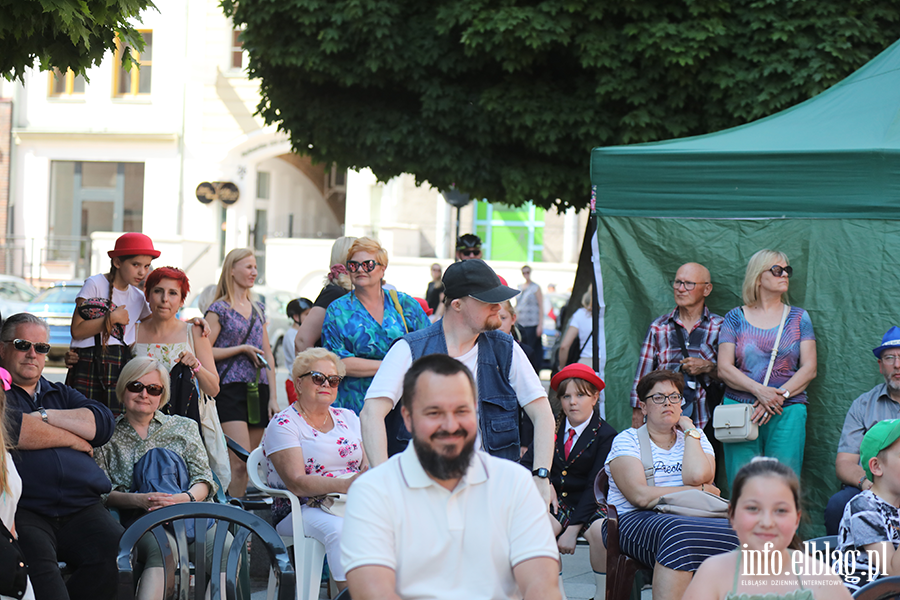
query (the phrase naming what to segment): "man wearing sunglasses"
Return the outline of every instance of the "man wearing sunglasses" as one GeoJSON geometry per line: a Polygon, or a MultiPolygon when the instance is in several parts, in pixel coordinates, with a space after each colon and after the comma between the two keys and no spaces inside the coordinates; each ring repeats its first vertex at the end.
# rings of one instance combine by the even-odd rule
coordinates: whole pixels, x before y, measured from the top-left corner
{"type": "Polygon", "coordinates": [[[695,263],[686,263],[677,270],[672,285],[676,307],[673,311],[659,317],[652,322],[642,346],[631,397],[633,412],[632,426],[637,429],[644,423],[636,390],[638,383],[643,376],[657,369],[681,371],[685,378],[683,414],[691,418],[698,429],[703,429],[709,420],[710,410],[707,401],[707,392],[719,386],[717,375],[717,351],[719,331],[723,322],[723,318],[710,312],[704,301],[713,288],[709,271],[702,265],[695,263]]]}
{"type": "Polygon", "coordinates": [[[470,233],[461,235],[457,240],[456,249],[456,261],[462,261],[482,258],[481,239],[476,235],[470,233]]]}
{"type": "Polygon", "coordinates": [[[0,363],[11,374],[12,386],[7,395],[7,417],[9,442],[18,450],[12,454],[23,483],[23,493],[16,512],[16,528],[20,545],[28,561],[30,578],[37,598],[44,600],[113,599],[115,595],[117,546],[123,530],[101,503],[101,494],[110,493],[110,481],[92,458],[93,448],[105,444],[113,433],[115,422],[110,409],[63,384],[50,382],[42,376],[49,347],[49,328],[43,320],[27,312],[8,317],[0,332],[0,363]],[[57,562],[62,560],[72,572],[67,581],[63,580],[57,562]]]}
{"type": "Polygon", "coordinates": [[[401,418],[399,406],[404,375],[416,359],[429,354],[447,354],[463,363],[473,374],[477,382],[479,434],[478,447],[497,457],[518,461],[520,456],[518,413],[520,405],[534,425],[534,475],[540,492],[548,505],[550,500],[549,469],[552,459],[555,423],[546,392],[525,354],[508,334],[496,331],[500,326],[500,303],[517,295],[519,291],[505,286],[494,271],[482,260],[469,260],[451,264],[443,274],[445,317],[426,328],[406,335],[391,346],[369,388],[361,414],[362,434],[370,464],[378,465],[405,448],[411,436],[401,418]]]}

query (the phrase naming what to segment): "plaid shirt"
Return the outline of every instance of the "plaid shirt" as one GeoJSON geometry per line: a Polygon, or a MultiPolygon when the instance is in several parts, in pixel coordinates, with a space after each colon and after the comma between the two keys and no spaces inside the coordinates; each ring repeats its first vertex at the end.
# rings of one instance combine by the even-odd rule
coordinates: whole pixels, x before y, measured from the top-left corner
{"type": "MultiPolygon", "coordinates": [[[[700,329],[700,346],[690,344],[690,332],[686,331],[678,315],[678,307],[673,311],[654,320],[651,324],[641,349],[640,358],[631,396],[631,407],[638,407],[637,384],[641,378],[655,369],[665,369],[674,370],[684,358],[681,351],[675,326],[682,328],[689,355],[716,363],[719,331],[723,321],[723,317],[711,313],[705,305],[701,318],[692,331],[700,329]]],[[[709,411],[706,401],[706,390],[698,383],[696,391],[697,409],[694,420],[696,426],[701,429],[705,426],[709,419],[709,411]]]]}

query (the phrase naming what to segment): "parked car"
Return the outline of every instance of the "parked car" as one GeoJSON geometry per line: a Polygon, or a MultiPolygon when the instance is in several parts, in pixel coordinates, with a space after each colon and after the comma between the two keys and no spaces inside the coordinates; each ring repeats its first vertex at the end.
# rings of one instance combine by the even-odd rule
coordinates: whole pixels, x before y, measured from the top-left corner
{"type": "Polygon", "coordinates": [[[38,294],[26,308],[26,312],[31,313],[45,320],[49,324],[51,349],[50,358],[62,358],[69,348],[71,341],[71,321],[76,305],[76,298],[83,285],[82,281],[58,282],[57,283],[38,294]]]}
{"type": "Polygon", "coordinates": [[[37,289],[22,278],[10,275],[4,275],[0,274],[0,323],[4,319],[13,314],[27,311],[27,307],[39,293],[37,289]]]}
{"type": "Polygon", "coordinates": [[[542,339],[542,343],[544,351],[544,363],[543,368],[547,369],[551,368],[551,359],[555,347],[558,347],[557,342],[560,334],[559,329],[563,324],[560,320],[570,297],[570,293],[548,292],[543,293],[544,315],[544,322],[542,339]]]}
{"type": "MultiPolygon", "coordinates": [[[[269,288],[265,286],[257,286],[252,289],[261,297],[266,309],[267,332],[277,368],[283,363],[283,354],[281,349],[285,332],[291,323],[286,314],[286,305],[297,296],[290,292],[269,288]]],[[[199,316],[203,316],[199,308],[200,293],[194,296],[189,304],[182,308],[178,315],[180,319],[186,321],[199,316]]]]}

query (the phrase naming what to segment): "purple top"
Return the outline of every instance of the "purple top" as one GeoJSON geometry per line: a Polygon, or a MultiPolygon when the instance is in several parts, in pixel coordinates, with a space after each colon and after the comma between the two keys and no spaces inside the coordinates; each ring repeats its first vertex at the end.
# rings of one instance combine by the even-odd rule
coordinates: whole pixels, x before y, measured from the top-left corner
{"type": "MultiPolygon", "coordinates": [[[[213,347],[220,348],[227,348],[241,345],[252,320],[253,324],[249,335],[243,343],[258,347],[262,355],[263,337],[263,329],[265,322],[265,309],[263,303],[257,302],[258,311],[255,320],[252,315],[249,321],[236,311],[224,300],[220,300],[211,305],[206,312],[217,314],[221,330],[213,347]]],[[[250,383],[256,381],[256,369],[247,354],[242,353],[234,357],[220,361],[216,365],[221,385],[232,383],[250,383]]],[[[268,384],[267,373],[266,369],[260,368],[260,384],[268,384]]]]}

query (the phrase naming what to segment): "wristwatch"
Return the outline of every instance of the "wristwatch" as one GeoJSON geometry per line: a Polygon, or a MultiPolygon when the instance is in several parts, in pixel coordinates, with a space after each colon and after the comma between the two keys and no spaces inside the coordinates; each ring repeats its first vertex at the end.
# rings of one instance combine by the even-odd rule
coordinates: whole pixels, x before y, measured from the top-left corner
{"type": "Polygon", "coordinates": [[[685,431],[685,436],[689,436],[695,439],[700,440],[701,438],[701,432],[698,428],[692,428],[685,431]]]}
{"type": "Polygon", "coordinates": [[[532,475],[540,478],[544,478],[544,479],[548,478],[550,473],[548,469],[546,468],[540,468],[532,471],[532,475]]]}
{"type": "Polygon", "coordinates": [[[42,421],[45,423],[49,423],[48,418],[48,414],[44,407],[38,407],[37,409],[38,411],[41,415],[42,421]]]}
{"type": "Polygon", "coordinates": [[[791,395],[791,393],[788,389],[784,388],[780,388],[784,391],[781,392],[781,395],[783,395],[785,399],[789,399],[791,395]]]}

